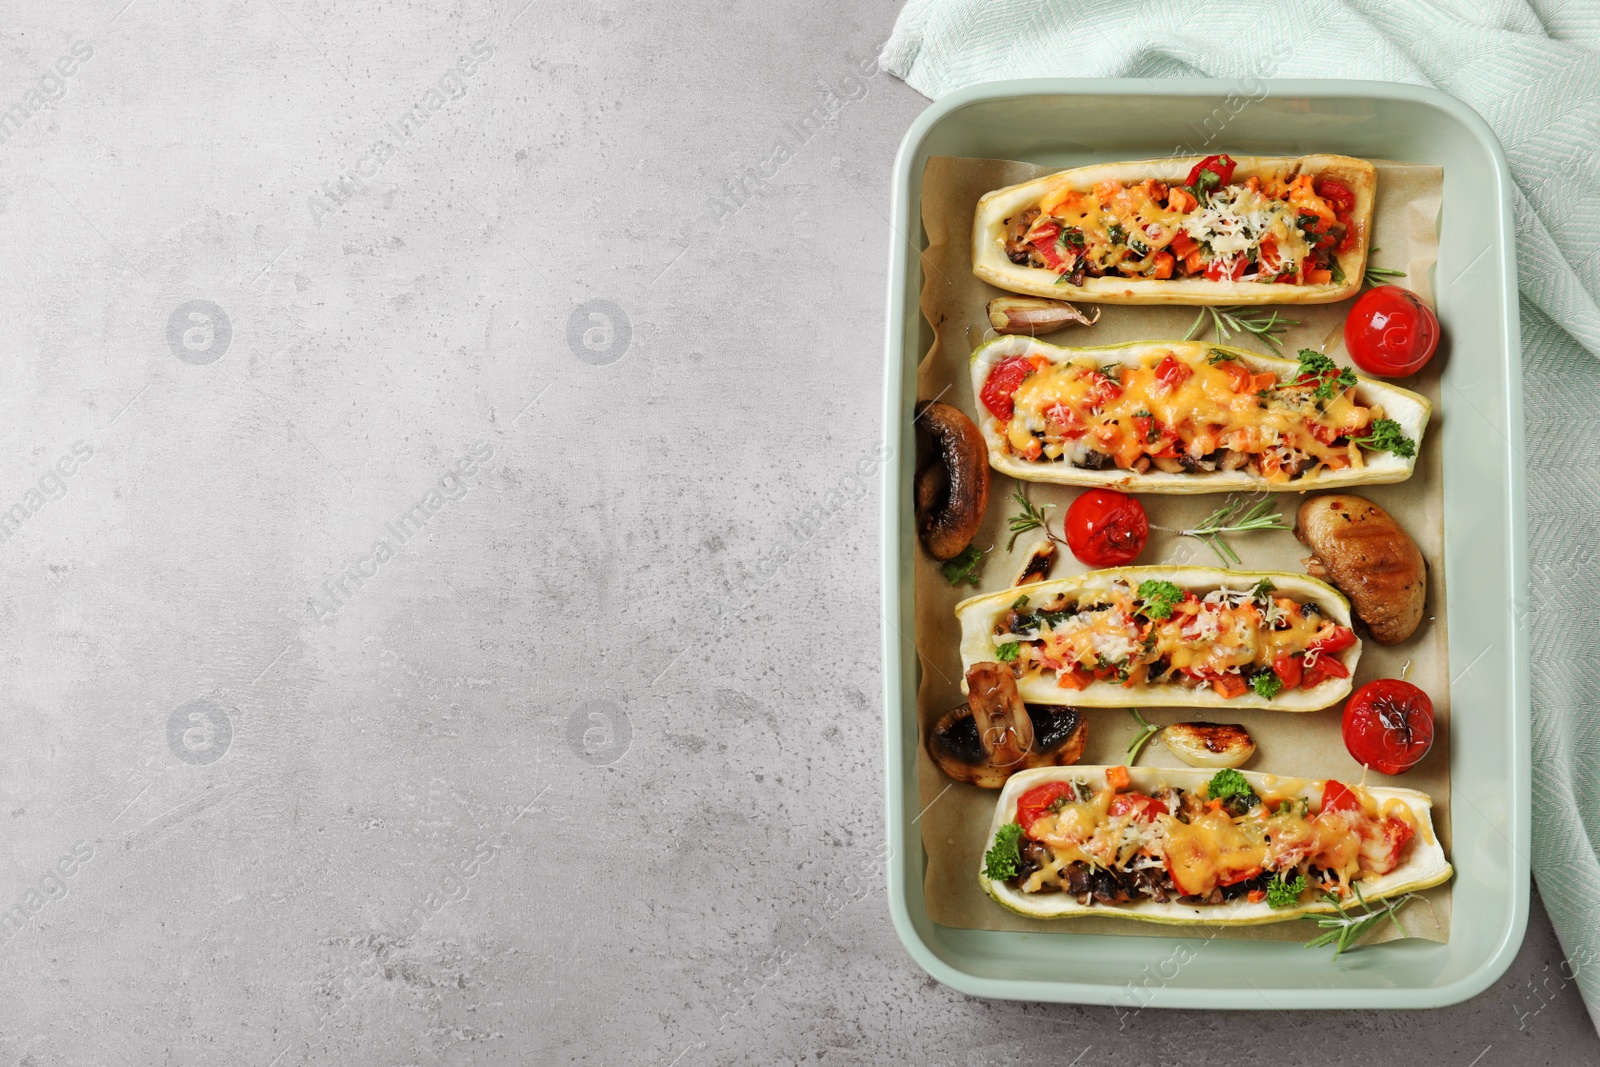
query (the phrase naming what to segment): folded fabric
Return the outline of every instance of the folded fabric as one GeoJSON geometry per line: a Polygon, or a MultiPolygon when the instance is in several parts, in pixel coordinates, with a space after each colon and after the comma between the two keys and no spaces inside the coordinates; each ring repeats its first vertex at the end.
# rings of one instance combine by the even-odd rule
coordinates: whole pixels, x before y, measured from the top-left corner
{"type": "Polygon", "coordinates": [[[1595,1024],[1600,1027],[1600,741],[1594,729],[1594,689],[1600,680],[1600,644],[1571,620],[1587,618],[1600,596],[1593,527],[1600,510],[1600,449],[1572,446],[1591,439],[1600,394],[1600,181],[1600,5],[1563,5],[1557,0],[1326,0],[1318,5],[1269,8],[1244,0],[1212,0],[1196,18],[1174,19],[1168,5],[1110,4],[1097,0],[908,0],[879,64],[931,98],[977,82],[1017,78],[1200,76],[1225,79],[1339,77],[1435,85],[1475,108],[1499,135],[1518,189],[1515,208],[1523,321],[1531,599],[1517,611],[1532,633],[1534,806],[1532,861],[1539,889],[1595,1024]]]}

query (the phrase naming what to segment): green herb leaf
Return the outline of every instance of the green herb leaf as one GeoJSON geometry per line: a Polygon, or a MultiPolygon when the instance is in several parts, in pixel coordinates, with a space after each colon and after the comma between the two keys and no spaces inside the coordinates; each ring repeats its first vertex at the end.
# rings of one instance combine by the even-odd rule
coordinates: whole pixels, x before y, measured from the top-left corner
{"type": "Polygon", "coordinates": [[[995,653],[998,661],[1008,663],[1013,662],[1017,659],[1019,652],[1019,643],[1013,641],[996,645],[995,653]]]}
{"type": "Polygon", "coordinates": [[[1271,908],[1276,909],[1292,906],[1298,902],[1299,897],[1310,887],[1304,875],[1299,875],[1291,882],[1284,881],[1281,875],[1267,885],[1267,902],[1271,908]]]}
{"type": "Polygon", "coordinates": [[[1252,807],[1260,800],[1246,778],[1237,769],[1227,768],[1213,776],[1206,787],[1208,799],[1219,800],[1231,806],[1236,804],[1245,809],[1252,807]]]}
{"type": "Polygon", "coordinates": [[[1404,435],[1399,424],[1392,419],[1381,418],[1374,421],[1369,428],[1368,436],[1353,439],[1355,443],[1375,451],[1389,451],[1402,458],[1413,458],[1416,453],[1415,442],[1404,435]]]}
{"type": "Polygon", "coordinates": [[[1256,694],[1270,700],[1276,696],[1282,690],[1283,684],[1276,672],[1269,668],[1253,676],[1250,683],[1251,687],[1256,694]]]}
{"type": "Polygon", "coordinates": [[[1253,599],[1264,599],[1271,593],[1276,591],[1276,586],[1269,577],[1263,577],[1252,587],[1251,594],[1253,599]]]}
{"type": "Polygon", "coordinates": [[[1137,588],[1137,597],[1144,602],[1138,612],[1153,620],[1162,620],[1170,618],[1174,609],[1184,598],[1184,592],[1171,581],[1146,580],[1137,588]]]}
{"type": "Polygon", "coordinates": [[[1218,349],[1212,349],[1208,359],[1208,364],[1212,365],[1216,365],[1223,362],[1233,361],[1236,357],[1231,353],[1218,349]]]}
{"type": "Polygon", "coordinates": [[[986,852],[984,863],[984,876],[992,880],[1003,881],[1016,877],[1020,863],[1020,843],[1023,829],[1017,822],[1001,826],[996,833],[994,843],[986,852]]]}
{"type": "Polygon", "coordinates": [[[1349,368],[1341,368],[1327,355],[1308,349],[1301,349],[1298,355],[1299,360],[1298,377],[1302,379],[1310,377],[1318,380],[1312,394],[1317,399],[1331,399],[1357,383],[1356,374],[1349,368]]]}
{"type": "Polygon", "coordinates": [[[941,574],[951,586],[958,586],[965,584],[976,586],[978,582],[978,573],[984,554],[976,545],[970,545],[958,555],[941,566],[941,574]]]}
{"type": "Polygon", "coordinates": [[[1029,597],[1026,595],[1021,595],[1012,605],[1012,610],[1019,610],[1027,606],[1029,602],[1029,597]]]}

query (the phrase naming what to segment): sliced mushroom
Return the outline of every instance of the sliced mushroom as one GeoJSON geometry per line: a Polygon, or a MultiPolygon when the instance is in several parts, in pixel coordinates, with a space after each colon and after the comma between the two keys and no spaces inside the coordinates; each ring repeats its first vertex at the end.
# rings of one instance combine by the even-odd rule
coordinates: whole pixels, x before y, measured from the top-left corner
{"type": "Polygon", "coordinates": [[[992,299],[987,306],[988,319],[995,331],[1002,334],[1016,334],[1037,336],[1054,332],[1070,324],[1095,325],[1101,314],[1098,306],[1093,307],[1093,317],[1087,316],[1072,304],[1062,301],[1039,298],[1009,296],[992,299]]]}
{"type": "Polygon", "coordinates": [[[1023,704],[1011,671],[1002,664],[982,661],[967,671],[968,704],[951,709],[939,719],[928,739],[929,753],[944,773],[955,780],[987,788],[999,788],[1017,771],[1043,766],[1069,765],[1081,758],[1087,741],[1087,723],[1079,711],[1064,707],[1036,707],[1023,704]]]}
{"type": "Polygon", "coordinates": [[[1394,645],[1413,635],[1423,617],[1426,595],[1426,564],[1415,542],[1386,511],[1365,498],[1349,494],[1335,493],[1310,498],[1299,507],[1295,535],[1316,554],[1302,561],[1310,575],[1330,581],[1350,598],[1353,610],[1379,644],[1394,645]]]}
{"type": "Polygon", "coordinates": [[[950,560],[967,548],[980,527],[987,506],[990,474],[986,443],[973,421],[957,408],[937,401],[919,403],[915,422],[932,436],[939,452],[931,464],[918,474],[915,491],[918,533],[925,548],[936,560],[950,560]]]}
{"type": "Polygon", "coordinates": [[[1057,548],[1053,541],[1046,539],[1041,541],[1029,553],[1013,584],[1019,586],[1045,580],[1049,577],[1057,555],[1057,548]]]}
{"type": "Polygon", "coordinates": [[[1238,767],[1248,761],[1255,752],[1255,745],[1248,731],[1242,725],[1202,722],[1183,722],[1165,726],[1162,731],[1163,742],[1170,751],[1185,763],[1195,767],[1212,768],[1238,767]]]}

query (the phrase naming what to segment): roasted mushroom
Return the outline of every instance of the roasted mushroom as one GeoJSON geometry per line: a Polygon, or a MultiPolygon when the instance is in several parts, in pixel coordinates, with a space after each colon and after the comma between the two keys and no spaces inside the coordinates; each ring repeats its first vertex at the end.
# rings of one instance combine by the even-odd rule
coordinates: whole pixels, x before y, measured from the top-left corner
{"type": "Polygon", "coordinates": [[[1329,581],[1349,597],[1355,615],[1364,622],[1379,645],[1394,645],[1412,636],[1422,619],[1426,594],[1426,564],[1415,542],[1385,510],[1363,497],[1339,492],[1310,498],[1299,507],[1295,535],[1315,553],[1301,562],[1312,576],[1329,581]]]}
{"type": "Polygon", "coordinates": [[[972,420],[957,408],[937,401],[918,403],[915,422],[933,437],[938,455],[916,478],[915,499],[918,533],[925,548],[936,560],[950,560],[967,548],[981,524],[987,506],[990,472],[986,442],[972,420]]]}
{"type": "Polygon", "coordinates": [[[968,704],[951,709],[939,719],[928,739],[929,753],[944,773],[953,779],[986,788],[1000,788],[1012,774],[1028,768],[1073,764],[1082,756],[1087,740],[1087,724],[1082,714],[1073,708],[1028,706],[1020,699],[1011,670],[997,662],[975,663],[967,672],[968,704]]]}
{"type": "Polygon", "coordinates": [[[1207,768],[1239,767],[1250,759],[1256,747],[1248,731],[1242,725],[1202,722],[1180,722],[1162,728],[1162,739],[1169,751],[1191,766],[1207,768]]]}
{"type": "Polygon", "coordinates": [[[1008,296],[991,300],[986,308],[990,324],[997,333],[1039,336],[1053,332],[1073,323],[1091,326],[1100,318],[1100,309],[1095,305],[1092,319],[1067,302],[1041,298],[1008,296]]]}

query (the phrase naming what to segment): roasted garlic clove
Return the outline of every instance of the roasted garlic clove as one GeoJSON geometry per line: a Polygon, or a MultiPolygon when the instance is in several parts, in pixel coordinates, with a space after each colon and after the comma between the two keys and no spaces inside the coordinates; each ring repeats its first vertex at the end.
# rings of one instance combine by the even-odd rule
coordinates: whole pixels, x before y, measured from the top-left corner
{"type": "Polygon", "coordinates": [[[1236,768],[1247,762],[1255,752],[1255,743],[1242,725],[1201,722],[1182,722],[1166,726],[1162,731],[1162,738],[1169,751],[1191,766],[1206,768],[1236,768]]]}
{"type": "Polygon", "coordinates": [[[1020,586],[1048,579],[1057,556],[1057,549],[1055,543],[1048,539],[1043,539],[1031,550],[1012,585],[1020,586]]]}
{"type": "Polygon", "coordinates": [[[1014,297],[1001,297],[990,301],[987,306],[989,320],[996,332],[1003,334],[1020,334],[1036,336],[1053,332],[1070,324],[1093,325],[1101,315],[1098,305],[1093,308],[1092,317],[1086,315],[1067,302],[1040,298],[1014,297]]]}

